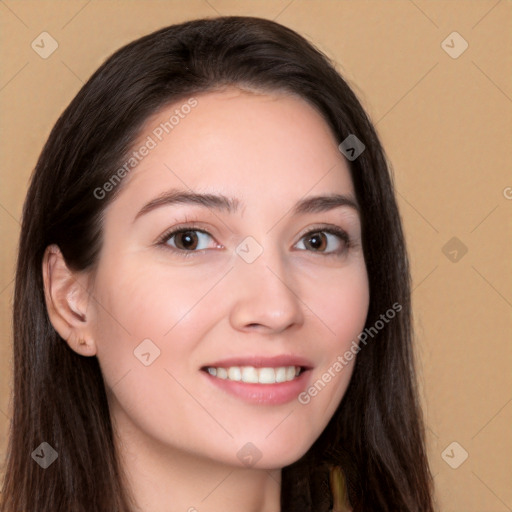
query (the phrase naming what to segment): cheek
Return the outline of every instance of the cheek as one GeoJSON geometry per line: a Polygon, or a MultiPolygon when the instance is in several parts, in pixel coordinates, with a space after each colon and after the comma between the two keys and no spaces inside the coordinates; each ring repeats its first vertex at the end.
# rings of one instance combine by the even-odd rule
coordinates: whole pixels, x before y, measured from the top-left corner
{"type": "Polygon", "coordinates": [[[305,296],[305,302],[318,318],[316,324],[322,327],[322,332],[315,338],[319,348],[319,363],[305,392],[299,396],[299,403],[316,418],[316,429],[321,431],[331,418],[344,395],[352,376],[355,360],[360,349],[358,345],[358,336],[364,328],[369,306],[369,287],[367,273],[363,263],[344,269],[327,280],[322,280],[322,284],[305,296]]]}
{"type": "Polygon", "coordinates": [[[97,309],[96,334],[98,347],[97,354],[106,387],[113,393],[115,415],[136,423],[141,430],[172,444],[191,443],[201,434],[190,428],[191,423],[202,425],[205,421],[197,404],[187,393],[191,379],[198,371],[198,362],[194,360],[195,348],[206,335],[215,303],[204,299],[212,285],[205,277],[194,277],[194,272],[160,271],[157,266],[129,265],[125,263],[110,267],[109,272],[98,276],[97,301],[102,304],[97,309]],[[174,421],[177,416],[187,418],[184,424],[174,421]]]}
{"type": "MultiPolygon", "coordinates": [[[[98,349],[97,355],[107,384],[112,385],[128,371],[153,368],[178,368],[180,373],[186,373],[188,365],[193,365],[190,354],[203,336],[215,312],[217,301],[207,294],[219,277],[192,272],[171,270],[161,271],[149,265],[133,264],[127,262],[104,266],[97,278],[98,286],[95,293],[97,317],[95,338],[98,349]]],[[[144,380],[148,375],[147,371],[139,377],[144,380]]]]}
{"type": "MultiPolygon", "coordinates": [[[[317,323],[322,325],[322,346],[324,350],[324,355],[332,361],[333,355],[342,354],[363,329],[367,316],[369,304],[369,287],[367,274],[363,261],[332,274],[325,278],[318,279],[315,287],[310,282],[307,288],[309,292],[305,293],[303,298],[304,302],[317,317],[317,323]]],[[[323,362],[329,362],[325,358],[323,362]]]]}

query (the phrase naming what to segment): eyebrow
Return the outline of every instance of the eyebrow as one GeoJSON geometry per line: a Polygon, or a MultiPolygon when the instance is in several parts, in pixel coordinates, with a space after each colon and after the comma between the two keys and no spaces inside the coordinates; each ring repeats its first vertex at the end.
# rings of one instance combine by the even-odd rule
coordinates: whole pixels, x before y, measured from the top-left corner
{"type": "MultiPolygon", "coordinates": [[[[133,222],[149,212],[164,206],[169,206],[177,204],[192,204],[229,213],[239,213],[243,204],[236,198],[231,198],[221,194],[214,194],[190,192],[177,189],[173,189],[166,192],[145,204],[136,215],[133,222]]],[[[359,206],[356,200],[351,196],[340,194],[331,194],[327,195],[322,195],[312,196],[302,199],[295,204],[292,210],[292,214],[297,215],[326,212],[339,207],[350,207],[359,213],[359,206]]]]}

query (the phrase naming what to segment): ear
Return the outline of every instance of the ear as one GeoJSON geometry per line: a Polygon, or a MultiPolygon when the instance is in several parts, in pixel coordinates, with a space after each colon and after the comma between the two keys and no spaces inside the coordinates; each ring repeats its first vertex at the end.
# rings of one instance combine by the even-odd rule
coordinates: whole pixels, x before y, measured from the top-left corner
{"type": "Polygon", "coordinates": [[[90,300],[87,276],[70,271],[58,246],[53,244],[47,247],[43,257],[42,268],[46,306],[51,323],[58,333],[74,351],[81,355],[92,356],[96,354],[96,346],[92,337],[91,323],[91,315],[87,313],[90,300]]]}

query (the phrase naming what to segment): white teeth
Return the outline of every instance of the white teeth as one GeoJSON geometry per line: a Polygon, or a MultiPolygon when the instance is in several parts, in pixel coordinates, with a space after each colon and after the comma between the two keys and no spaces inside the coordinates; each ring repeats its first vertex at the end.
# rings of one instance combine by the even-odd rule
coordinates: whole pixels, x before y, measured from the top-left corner
{"type": "Polygon", "coordinates": [[[286,377],[287,371],[285,367],[280,367],[275,370],[275,381],[278,383],[283,382],[287,380],[286,377]]]}
{"type": "Polygon", "coordinates": [[[228,377],[230,380],[239,381],[240,381],[242,377],[241,375],[241,371],[239,367],[230,367],[228,370],[228,377]]]}
{"type": "Polygon", "coordinates": [[[287,380],[291,380],[295,377],[296,371],[295,367],[291,366],[287,368],[287,372],[286,377],[287,380]]]}
{"type": "Polygon", "coordinates": [[[241,379],[243,382],[250,383],[258,383],[259,379],[258,375],[258,371],[253,367],[242,367],[241,374],[241,379]]]}
{"type": "Polygon", "coordinates": [[[211,375],[222,379],[226,379],[248,383],[272,384],[290,381],[297,377],[300,373],[300,367],[293,366],[272,368],[271,367],[257,368],[250,366],[239,367],[234,366],[229,368],[217,367],[208,367],[207,370],[211,375]]]}
{"type": "Polygon", "coordinates": [[[216,377],[223,379],[227,379],[228,378],[228,374],[225,368],[218,367],[220,368],[216,368],[216,377]]]}
{"type": "Polygon", "coordinates": [[[272,368],[261,368],[259,371],[259,383],[265,383],[263,384],[271,383],[275,383],[275,370],[272,368]]]}

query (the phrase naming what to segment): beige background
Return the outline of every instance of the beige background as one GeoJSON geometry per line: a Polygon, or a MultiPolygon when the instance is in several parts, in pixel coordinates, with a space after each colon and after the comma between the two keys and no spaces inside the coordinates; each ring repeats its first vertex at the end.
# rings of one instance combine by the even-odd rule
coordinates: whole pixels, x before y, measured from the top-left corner
{"type": "Polygon", "coordinates": [[[20,216],[29,175],[54,122],[85,81],[109,54],[129,41],[164,26],[189,19],[220,14],[253,15],[273,19],[300,32],[335,60],[373,118],[392,164],[411,257],[414,283],[413,296],[424,408],[428,425],[429,454],[436,485],[440,511],[497,512],[512,511],[512,448],[511,307],[512,146],[510,142],[512,114],[511,46],[512,6],[510,1],[343,0],[323,1],[308,0],[78,1],[4,0],[0,2],[1,71],[0,80],[1,135],[0,198],[0,320],[0,455],[4,454],[9,412],[9,389],[11,373],[11,313],[14,263],[20,216]],[[56,51],[44,60],[30,45],[45,30],[59,43],[56,51]],[[447,464],[459,462],[464,449],[470,456],[455,470],[447,464]],[[463,49],[464,40],[470,45],[457,59],[448,55],[463,49]],[[444,246],[455,236],[455,245],[444,246]],[[455,440],[459,445],[444,451],[455,440]]]}

